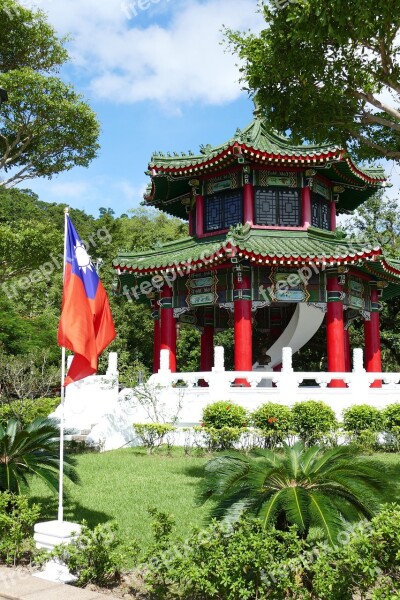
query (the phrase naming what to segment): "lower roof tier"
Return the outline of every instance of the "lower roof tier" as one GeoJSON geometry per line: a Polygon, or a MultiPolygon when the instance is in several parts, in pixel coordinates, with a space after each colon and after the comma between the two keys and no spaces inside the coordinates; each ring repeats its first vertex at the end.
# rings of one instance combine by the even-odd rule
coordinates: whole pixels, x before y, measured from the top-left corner
{"type": "Polygon", "coordinates": [[[355,265],[372,278],[387,282],[383,295],[384,299],[400,295],[400,261],[385,259],[381,249],[346,238],[341,239],[332,232],[325,232],[310,227],[307,231],[279,231],[252,229],[246,225],[226,234],[200,238],[188,237],[164,244],[155,250],[143,251],[139,253],[121,253],[113,262],[113,266],[120,275],[130,273],[139,276],[151,273],[174,271],[182,275],[194,270],[199,271],[223,264],[246,261],[255,266],[281,266],[297,268],[309,264],[325,268],[355,265]]]}

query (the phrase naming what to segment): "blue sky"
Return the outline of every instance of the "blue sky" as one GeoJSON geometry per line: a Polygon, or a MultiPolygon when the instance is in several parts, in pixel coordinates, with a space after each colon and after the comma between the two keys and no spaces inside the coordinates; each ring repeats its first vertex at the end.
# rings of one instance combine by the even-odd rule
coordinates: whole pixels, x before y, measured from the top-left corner
{"type": "Polygon", "coordinates": [[[112,207],[117,215],[139,206],[148,178],[143,174],[153,151],[197,151],[200,144],[218,144],[230,137],[238,127],[244,127],[252,118],[253,104],[240,88],[237,61],[221,44],[223,25],[238,29],[260,30],[263,20],[257,9],[257,0],[67,0],[25,0],[23,5],[43,8],[60,35],[70,34],[69,48],[72,61],[61,72],[63,79],[72,83],[82,93],[98,115],[102,127],[100,156],[87,169],[78,168],[50,180],[46,179],[27,181],[23,187],[29,187],[45,201],[63,202],[97,216],[99,207],[112,207]]]}

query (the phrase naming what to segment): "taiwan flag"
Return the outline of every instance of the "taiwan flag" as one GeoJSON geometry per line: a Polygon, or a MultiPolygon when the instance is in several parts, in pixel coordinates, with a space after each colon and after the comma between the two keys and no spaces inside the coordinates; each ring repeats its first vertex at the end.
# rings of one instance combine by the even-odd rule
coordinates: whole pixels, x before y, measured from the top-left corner
{"type": "Polygon", "coordinates": [[[65,379],[64,386],[93,374],[97,371],[98,357],[112,341],[116,335],[107,295],[87,252],[68,215],[67,216],[66,260],[61,318],[58,331],[58,344],[74,352],[74,357],[65,379]]]}

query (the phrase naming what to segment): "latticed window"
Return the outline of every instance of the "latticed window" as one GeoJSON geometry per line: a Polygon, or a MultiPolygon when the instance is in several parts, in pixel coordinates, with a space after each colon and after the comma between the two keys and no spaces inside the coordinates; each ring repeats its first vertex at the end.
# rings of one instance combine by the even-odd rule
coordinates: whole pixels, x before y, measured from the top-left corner
{"type": "Polygon", "coordinates": [[[257,188],[255,191],[255,224],[260,225],[271,226],[294,227],[301,226],[301,201],[299,189],[285,189],[269,187],[270,188],[257,188]]]}
{"type": "Polygon", "coordinates": [[[318,194],[312,193],[311,203],[312,221],[312,226],[322,229],[329,230],[331,229],[330,210],[330,203],[324,199],[318,194]]]}
{"type": "Polygon", "coordinates": [[[231,225],[235,225],[243,222],[243,203],[241,190],[235,190],[221,193],[205,197],[205,209],[204,213],[205,221],[205,231],[210,232],[219,230],[228,229],[231,225]]]}

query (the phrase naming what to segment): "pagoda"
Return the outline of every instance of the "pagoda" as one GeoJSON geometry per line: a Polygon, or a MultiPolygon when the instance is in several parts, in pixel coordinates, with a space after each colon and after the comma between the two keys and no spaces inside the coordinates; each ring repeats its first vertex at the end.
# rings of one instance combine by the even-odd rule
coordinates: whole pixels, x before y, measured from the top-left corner
{"type": "MultiPolygon", "coordinates": [[[[178,326],[197,327],[201,332],[201,373],[212,370],[214,332],[230,327],[234,329],[234,371],[250,371],[267,357],[270,369],[279,370],[282,359],[282,348],[290,346],[294,353],[307,343],[326,319],[327,371],[344,373],[351,370],[348,327],[354,319],[363,319],[365,332],[364,365],[368,372],[381,372],[379,317],[381,302],[400,294],[400,261],[385,259],[381,249],[365,241],[353,241],[336,232],[336,217],[342,213],[349,214],[387,183],[382,168],[361,168],[354,163],[342,148],[336,146],[292,145],[288,139],[268,130],[262,116],[256,110],[253,122],[219,147],[201,146],[199,154],[156,153],[152,156],[147,173],[152,180],[145,196],[145,203],[189,222],[189,236],[141,253],[121,253],[113,263],[118,275],[120,292],[131,298],[151,302],[154,322],[154,373],[160,368],[160,350],[168,350],[170,371],[176,372],[176,343],[178,326]]],[[[342,380],[331,380],[330,387],[346,386],[342,380]]],[[[372,385],[380,388],[382,381],[376,381],[372,385]]]]}

